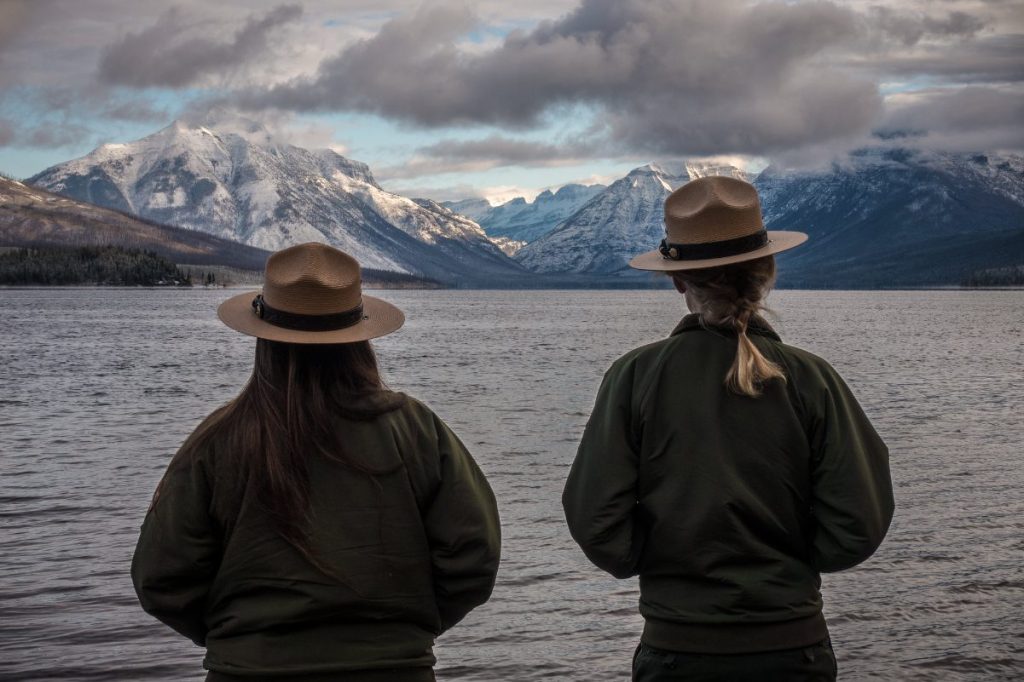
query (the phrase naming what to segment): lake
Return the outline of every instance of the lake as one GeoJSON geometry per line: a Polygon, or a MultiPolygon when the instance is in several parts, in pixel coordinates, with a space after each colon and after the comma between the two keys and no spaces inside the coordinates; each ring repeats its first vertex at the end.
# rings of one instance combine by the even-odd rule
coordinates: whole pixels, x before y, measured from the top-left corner
{"type": "MultiPolygon", "coordinates": [[[[254,341],[220,325],[214,309],[232,290],[0,289],[0,588],[0,680],[202,680],[201,651],[140,611],[128,575],[131,553],[151,494],[171,455],[201,418],[234,395],[249,375],[254,341]]],[[[825,609],[843,680],[994,680],[1024,678],[1024,291],[813,292],[780,291],[770,297],[782,339],[826,357],[844,375],[890,448],[898,511],[887,539],[875,557],[851,571],[824,576],[825,609]]],[[[465,441],[493,485],[503,518],[503,563],[493,598],[437,642],[438,677],[442,680],[626,680],[641,626],[635,580],[618,581],[590,566],[570,538],[560,509],[560,491],[603,372],[612,360],[632,347],[665,337],[685,311],[681,296],[667,291],[372,291],[407,311],[404,330],[375,343],[388,384],[426,401],[465,441]]]]}

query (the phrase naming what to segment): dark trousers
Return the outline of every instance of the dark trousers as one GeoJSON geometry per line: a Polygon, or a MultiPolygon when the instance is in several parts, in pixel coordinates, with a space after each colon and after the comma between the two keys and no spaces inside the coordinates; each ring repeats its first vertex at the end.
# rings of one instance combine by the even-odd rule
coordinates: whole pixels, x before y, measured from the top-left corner
{"type": "Polygon", "coordinates": [[[837,665],[830,641],[826,639],[816,644],[795,649],[743,654],[703,654],[662,651],[641,643],[637,648],[633,661],[633,682],[835,682],[837,675],[837,665]]]}

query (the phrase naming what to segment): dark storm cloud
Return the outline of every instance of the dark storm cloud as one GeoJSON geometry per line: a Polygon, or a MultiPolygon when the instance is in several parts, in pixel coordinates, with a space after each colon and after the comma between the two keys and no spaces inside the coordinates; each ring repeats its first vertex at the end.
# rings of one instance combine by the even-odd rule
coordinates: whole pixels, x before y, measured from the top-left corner
{"type": "Polygon", "coordinates": [[[952,11],[943,16],[934,16],[918,12],[912,12],[885,6],[877,5],[869,8],[867,12],[868,21],[872,30],[877,32],[881,37],[891,39],[904,46],[912,46],[924,39],[939,38],[963,38],[973,36],[986,27],[986,21],[981,17],[962,11],[952,11]]]}
{"type": "Polygon", "coordinates": [[[472,84],[463,80],[461,70],[466,58],[455,46],[455,40],[471,29],[475,19],[465,7],[438,6],[428,9],[424,7],[410,16],[402,16],[386,23],[373,38],[359,42],[321,64],[317,75],[311,79],[301,78],[267,91],[241,97],[242,103],[258,108],[264,106],[301,110],[359,109],[430,123],[443,124],[460,117],[456,110],[474,96],[472,84]]]}
{"type": "Polygon", "coordinates": [[[482,139],[466,140],[444,140],[418,149],[417,154],[440,160],[451,161],[474,161],[500,159],[510,164],[519,163],[542,163],[546,161],[560,162],[572,155],[588,156],[595,151],[587,145],[577,142],[564,145],[558,145],[532,141],[518,140],[497,135],[493,135],[482,139]]]}
{"type": "Polygon", "coordinates": [[[399,166],[381,169],[378,175],[383,178],[404,178],[430,174],[479,171],[508,166],[543,167],[573,164],[598,155],[603,155],[601,150],[580,139],[555,144],[526,140],[515,139],[499,135],[492,135],[484,138],[468,140],[443,140],[417,149],[411,159],[399,166]]]}
{"type": "Polygon", "coordinates": [[[75,124],[66,124],[58,126],[42,125],[34,127],[30,126],[21,132],[24,146],[42,148],[54,148],[67,146],[77,143],[90,132],[86,127],[75,124]]]}
{"type": "Polygon", "coordinates": [[[69,122],[58,125],[47,123],[33,123],[19,122],[7,119],[0,119],[0,147],[37,148],[59,148],[74,144],[90,133],[84,126],[69,122]]]}
{"type": "Polygon", "coordinates": [[[45,118],[48,124],[66,124],[71,121],[97,119],[143,123],[161,123],[167,120],[169,113],[156,105],[146,96],[99,84],[38,88],[28,93],[23,93],[21,98],[24,105],[45,113],[41,118],[45,118]]]}
{"type": "Polygon", "coordinates": [[[31,3],[27,0],[0,0],[0,51],[7,47],[8,43],[18,35],[31,18],[32,13],[43,2],[31,3]]]}
{"type": "Polygon", "coordinates": [[[454,8],[425,10],[387,23],[375,37],[356,43],[322,65],[316,76],[240,97],[242,105],[300,110],[355,109],[429,127],[469,122],[517,127],[533,126],[560,104],[594,105],[610,139],[634,149],[648,149],[662,153],[759,153],[867,130],[878,115],[881,101],[875,85],[822,63],[821,55],[858,40],[861,21],[852,11],[826,2],[748,4],[715,0],[587,0],[562,19],[542,23],[532,31],[511,33],[499,48],[477,55],[459,49],[454,41],[474,23],[468,12],[454,8]]]}
{"type": "Polygon", "coordinates": [[[1024,149],[1024,93],[1006,91],[991,87],[973,86],[959,89],[937,89],[894,98],[888,109],[885,122],[879,132],[884,135],[902,131],[917,133],[918,143],[926,146],[963,149],[986,150],[1005,148],[1024,149]]]}
{"type": "Polygon", "coordinates": [[[150,103],[141,99],[134,100],[111,101],[98,112],[100,116],[106,119],[119,121],[160,123],[167,120],[169,113],[165,110],[154,106],[150,103]]]}
{"type": "Polygon", "coordinates": [[[99,74],[101,82],[136,87],[184,87],[195,83],[212,74],[223,73],[264,56],[268,48],[271,34],[280,27],[299,18],[303,11],[300,5],[280,5],[261,17],[251,16],[243,27],[228,41],[219,41],[210,37],[191,35],[196,29],[196,23],[180,8],[171,9],[160,17],[154,25],[137,33],[129,34],[106,50],[100,61],[99,74]]]}
{"type": "Polygon", "coordinates": [[[929,76],[950,83],[970,83],[1019,82],[1024,81],[1024,34],[998,35],[949,44],[934,45],[905,54],[890,55],[866,60],[859,67],[884,76],[906,78],[929,76]]]}

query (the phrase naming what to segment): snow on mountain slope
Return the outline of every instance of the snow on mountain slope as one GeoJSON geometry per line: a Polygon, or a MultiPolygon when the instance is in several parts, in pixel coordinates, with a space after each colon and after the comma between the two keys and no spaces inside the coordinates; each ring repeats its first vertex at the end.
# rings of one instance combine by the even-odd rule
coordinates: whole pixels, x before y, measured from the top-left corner
{"type": "Polygon", "coordinates": [[[756,180],[768,229],[795,229],[810,234],[808,244],[782,257],[791,282],[806,286],[893,286],[900,284],[957,283],[973,269],[1024,264],[1024,156],[1017,154],[962,154],[927,152],[895,148],[860,151],[830,168],[814,172],[786,173],[768,167],[756,180]]]}
{"type": "MultiPolygon", "coordinates": [[[[769,166],[755,180],[768,228],[806,231],[811,237],[808,244],[779,257],[787,284],[813,287],[910,285],[957,282],[976,269],[1024,264],[1024,157],[1018,154],[951,154],[891,148],[859,151],[829,168],[809,172],[781,172],[769,166]]],[[[526,268],[540,272],[614,273],[622,270],[633,255],[655,248],[664,235],[662,216],[664,200],[672,190],[692,178],[716,173],[749,179],[744,172],[728,165],[677,163],[653,163],[636,169],[610,186],[552,232],[521,249],[515,256],[526,268]]]]}
{"type": "Polygon", "coordinates": [[[504,253],[509,256],[514,257],[517,252],[525,246],[526,246],[527,242],[513,239],[506,237],[490,237],[491,240],[501,248],[504,253]]]}
{"type": "Polygon", "coordinates": [[[491,212],[494,208],[488,200],[481,198],[471,198],[457,201],[442,201],[441,205],[458,214],[466,217],[480,224],[480,220],[491,212]]]}
{"type": "Polygon", "coordinates": [[[551,231],[604,189],[604,185],[592,185],[568,184],[554,192],[546,190],[537,195],[533,202],[528,202],[520,196],[496,207],[481,199],[444,203],[447,207],[470,218],[480,224],[490,237],[504,237],[515,242],[529,242],[535,240],[551,231]]]}
{"type": "Polygon", "coordinates": [[[306,240],[333,244],[355,256],[364,267],[418,274],[454,282],[466,276],[482,276],[490,271],[513,272],[520,270],[476,224],[441,207],[392,194],[379,188],[366,164],[351,161],[328,149],[312,150],[275,143],[255,126],[245,134],[220,132],[209,127],[177,121],[157,133],[131,143],[103,145],[85,157],[55,166],[30,179],[29,183],[78,199],[139,215],[148,219],[201,231],[273,251],[306,240]]]}
{"type": "Polygon", "coordinates": [[[670,193],[690,179],[713,174],[724,174],[746,178],[744,172],[739,169],[719,165],[675,162],[660,162],[639,167],[600,192],[553,231],[524,247],[516,253],[516,259],[529,269],[539,272],[574,272],[578,273],[613,272],[622,269],[634,254],[656,247],[664,235],[663,218],[663,202],[670,193]]]}

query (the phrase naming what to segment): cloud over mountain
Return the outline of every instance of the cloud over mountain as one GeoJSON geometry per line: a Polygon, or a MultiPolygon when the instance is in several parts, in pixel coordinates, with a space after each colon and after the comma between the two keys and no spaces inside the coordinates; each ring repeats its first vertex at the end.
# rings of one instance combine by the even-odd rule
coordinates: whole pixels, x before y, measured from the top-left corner
{"type": "Polygon", "coordinates": [[[194,35],[195,20],[178,8],[172,8],[163,14],[154,25],[136,33],[130,33],[106,50],[99,64],[100,81],[110,84],[138,87],[184,87],[195,83],[210,75],[237,68],[258,57],[265,56],[271,34],[281,26],[299,18],[304,11],[300,5],[278,5],[261,17],[253,16],[227,41],[218,40],[211,36],[194,35]]]}
{"type": "MultiPolygon", "coordinates": [[[[78,148],[142,131],[140,123],[161,122],[215,105],[239,106],[266,124],[290,117],[292,128],[356,149],[392,178],[418,178],[441,173],[460,175],[449,182],[529,186],[525,169],[543,169],[543,185],[555,182],[551,169],[593,164],[573,171],[572,179],[650,158],[731,154],[813,164],[872,143],[872,134],[916,133],[911,145],[936,149],[1022,148],[1014,120],[1024,91],[1024,3],[1020,0],[525,0],[430,1],[416,10],[400,0],[222,0],[175,0],[172,7],[162,0],[0,0],[0,119],[6,121],[0,149],[44,149],[79,139],[78,148]]],[[[31,168],[30,152],[17,152],[18,165],[31,168]]]]}
{"type": "Polygon", "coordinates": [[[748,4],[735,2],[656,0],[584,0],[575,10],[558,20],[543,22],[531,31],[514,31],[495,49],[475,54],[460,48],[456,40],[475,25],[475,18],[463,8],[429,8],[389,21],[374,37],[355,43],[322,64],[316,75],[240,96],[243,105],[301,110],[361,110],[425,126],[475,123],[524,128],[536,124],[559,105],[593,105],[607,138],[628,147],[674,153],[760,153],[866,131],[880,113],[881,97],[874,83],[827,64],[826,54],[859,38],[858,16],[851,10],[826,2],[748,4]]]}
{"type": "Polygon", "coordinates": [[[1012,149],[1024,149],[1024,93],[983,86],[971,86],[960,89],[938,88],[892,97],[882,132],[895,131],[913,133],[916,138],[916,145],[965,150],[1012,149]]]}

